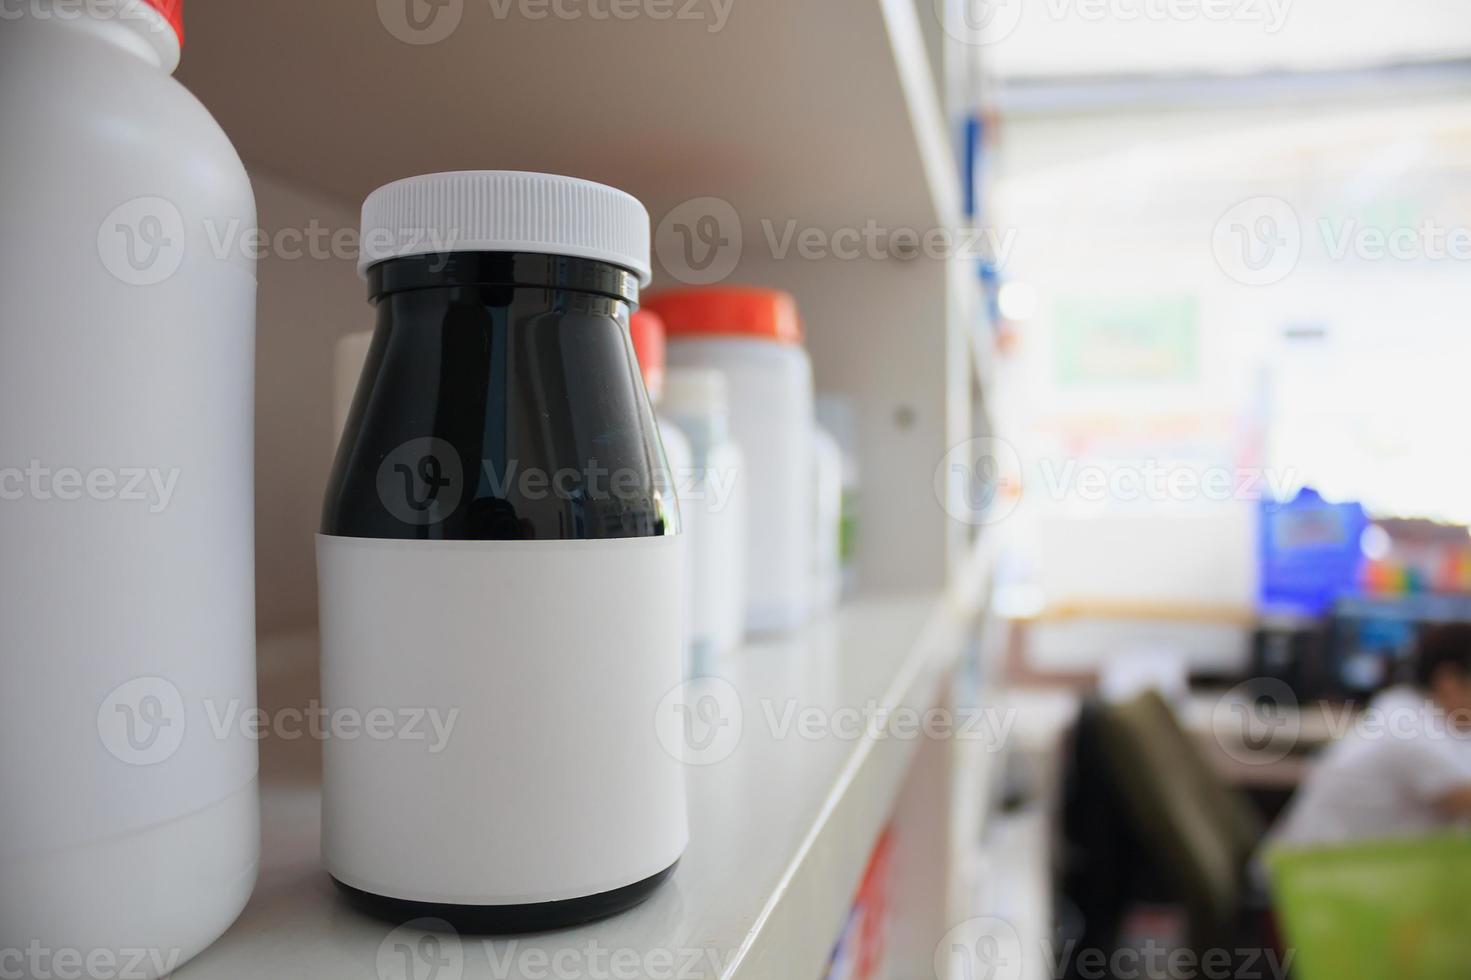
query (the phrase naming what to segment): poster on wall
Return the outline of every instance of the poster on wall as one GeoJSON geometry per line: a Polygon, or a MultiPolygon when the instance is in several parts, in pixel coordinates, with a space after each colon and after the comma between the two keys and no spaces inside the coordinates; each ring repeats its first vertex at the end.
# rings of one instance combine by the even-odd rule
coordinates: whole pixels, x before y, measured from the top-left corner
{"type": "Polygon", "coordinates": [[[1067,295],[1060,298],[1056,306],[1056,379],[1060,388],[1119,385],[1195,383],[1199,375],[1199,306],[1194,295],[1171,294],[1158,296],[1067,295]]]}

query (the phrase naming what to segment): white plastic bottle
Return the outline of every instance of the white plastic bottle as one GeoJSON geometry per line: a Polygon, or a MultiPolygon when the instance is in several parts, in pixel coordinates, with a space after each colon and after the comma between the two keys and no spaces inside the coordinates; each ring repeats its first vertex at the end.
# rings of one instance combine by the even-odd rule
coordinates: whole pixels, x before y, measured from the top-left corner
{"type": "Polygon", "coordinates": [[[688,566],[693,582],[691,676],[718,674],[718,663],[738,647],[744,635],[745,593],[746,474],[743,452],[730,436],[729,405],[725,376],[713,369],[671,369],[664,378],[662,407],[688,437],[692,452],[691,478],[682,485],[680,500],[683,529],[689,542],[688,566]]]}
{"type": "Polygon", "coordinates": [[[62,976],[84,964],[111,963],[135,976],[163,976],[213,941],[238,916],[254,885],[259,849],[256,743],[243,723],[255,707],[253,469],[254,263],[250,255],[217,247],[234,229],[255,227],[254,196],[240,159],[204,107],[170,76],[180,57],[180,0],[84,3],[28,0],[0,19],[0,289],[6,307],[0,321],[0,961],[24,974],[62,976]]]}
{"type": "Polygon", "coordinates": [[[747,605],[746,625],[750,632],[778,632],[804,626],[812,612],[813,486],[813,379],[810,359],[801,344],[801,328],[794,298],[785,292],[753,287],[709,287],[664,292],[648,297],[644,305],[664,318],[669,335],[669,365],[719,369],[728,379],[732,434],[744,453],[748,477],[746,555],[747,605]]]}

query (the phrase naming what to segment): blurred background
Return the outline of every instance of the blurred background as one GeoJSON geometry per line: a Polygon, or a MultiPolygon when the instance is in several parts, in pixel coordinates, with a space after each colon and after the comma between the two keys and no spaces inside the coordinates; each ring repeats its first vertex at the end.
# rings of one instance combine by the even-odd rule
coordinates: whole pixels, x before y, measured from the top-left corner
{"type": "MultiPolygon", "coordinates": [[[[994,403],[997,426],[1025,460],[1023,502],[1008,527],[1032,601],[1044,607],[1148,605],[1207,611],[1247,627],[1277,586],[1262,538],[1261,504],[1286,501],[1307,486],[1336,503],[1362,503],[1371,519],[1465,524],[1466,434],[1441,407],[1467,343],[1456,325],[1467,245],[1464,72],[1457,51],[1467,32],[1464,12],[1443,4],[1408,4],[1390,14],[1359,5],[1286,4],[1279,30],[1262,3],[1260,24],[1039,17],[1030,5],[1006,42],[994,44],[993,106],[999,130],[990,213],[1013,236],[998,279],[997,306],[1004,363],[994,403]],[[1195,475],[1152,474],[1149,463],[1195,475]]],[[[1462,536],[1382,522],[1351,581],[1366,592],[1462,591],[1462,536]],[[1409,558],[1421,536],[1443,539],[1443,551],[1409,558]]],[[[1242,635],[1188,641],[1201,666],[1241,667],[1242,635]]]]}
{"type": "MultiPolygon", "coordinates": [[[[1050,837],[1052,928],[1114,953],[1103,975],[1200,976],[1211,949],[1235,948],[1227,975],[1272,975],[1267,960],[1247,967],[1240,949],[1276,950],[1280,972],[1308,977],[1449,976],[1457,969],[1444,937],[1465,922],[1426,865],[1465,866],[1434,830],[1464,823],[1464,811],[1382,816],[1384,800],[1432,802],[1393,766],[1446,770],[1449,784],[1466,785],[1467,747],[1452,733],[1427,734],[1416,714],[1403,739],[1374,738],[1366,720],[1391,716],[1426,630],[1471,617],[1465,432],[1446,406],[1468,347],[1459,323],[1467,281],[1467,12],[1447,4],[1286,4],[1158,5],[1022,5],[992,6],[981,57],[982,127],[995,129],[982,212],[1001,233],[993,300],[999,366],[993,387],[995,503],[986,531],[1003,541],[998,602],[1011,624],[1008,677],[1030,723],[1055,710],[1033,765],[1010,770],[1025,811],[1053,793],[1064,830],[1050,837]],[[1142,967],[1161,946],[1194,950],[1197,959],[1142,967]]],[[[1076,960],[1064,975],[1089,975],[1076,960]]]]}

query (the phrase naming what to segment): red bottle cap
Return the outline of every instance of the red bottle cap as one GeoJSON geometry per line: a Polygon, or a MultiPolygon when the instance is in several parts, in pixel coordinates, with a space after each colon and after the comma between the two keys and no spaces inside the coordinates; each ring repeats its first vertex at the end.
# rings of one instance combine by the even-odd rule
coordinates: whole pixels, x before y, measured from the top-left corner
{"type": "Polygon", "coordinates": [[[183,12],[184,0],[143,0],[150,6],[157,10],[166,20],[178,38],[182,47],[184,34],[183,19],[183,12]]]}
{"type": "Polygon", "coordinates": [[[719,335],[758,338],[788,344],[801,344],[802,329],[795,299],[784,291],[755,287],[734,286],[695,288],[665,291],[644,298],[644,307],[662,317],[672,338],[719,335]]]}

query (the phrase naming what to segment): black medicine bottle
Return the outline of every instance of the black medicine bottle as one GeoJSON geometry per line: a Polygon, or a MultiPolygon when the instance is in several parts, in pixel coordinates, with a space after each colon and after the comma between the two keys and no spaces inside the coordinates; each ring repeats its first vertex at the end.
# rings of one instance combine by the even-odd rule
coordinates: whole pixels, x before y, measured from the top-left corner
{"type": "Polygon", "coordinates": [[[440,918],[462,931],[520,932],[562,927],[615,913],[646,899],[672,872],[688,840],[681,748],[661,718],[682,679],[683,543],[672,485],[627,328],[648,274],[648,216],[637,200],[610,188],[569,178],[505,172],[468,172],[409,178],[376,191],[364,206],[364,273],[377,325],[331,474],[317,544],[322,644],[322,697],[329,719],[358,719],[357,737],[326,737],[323,749],[323,857],[328,871],[355,905],[393,921],[440,918]]]}

